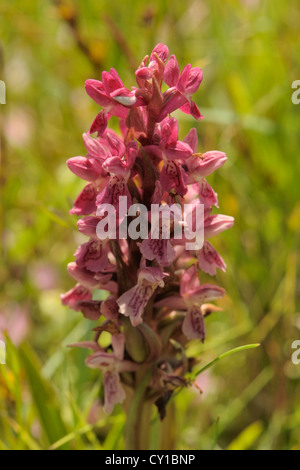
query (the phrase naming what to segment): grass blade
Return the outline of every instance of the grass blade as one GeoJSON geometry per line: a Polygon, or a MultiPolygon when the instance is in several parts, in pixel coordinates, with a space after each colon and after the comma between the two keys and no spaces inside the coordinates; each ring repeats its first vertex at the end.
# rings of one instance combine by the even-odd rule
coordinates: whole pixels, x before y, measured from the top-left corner
{"type": "Polygon", "coordinates": [[[193,381],[199,375],[203,372],[211,367],[216,363],[225,358],[232,355],[233,354],[247,350],[256,348],[260,346],[260,344],[258,343],[253,343],[255,344],[250,344],[237,347],[230,350],[220,355],[213,360],[195,373],[192,376],[191,380],[193,381]]]}

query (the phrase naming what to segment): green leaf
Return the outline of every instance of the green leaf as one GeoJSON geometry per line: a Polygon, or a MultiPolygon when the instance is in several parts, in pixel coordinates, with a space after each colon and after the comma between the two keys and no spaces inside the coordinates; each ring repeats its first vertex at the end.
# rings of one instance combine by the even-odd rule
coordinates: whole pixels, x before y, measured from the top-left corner
{"type": "Polygon", "coordinates": [[[21,356],[30,386],[33,400],[37,409],[41,424],[49,441],[49,444],[53,443],[65,436],[67,432],[61,416],[55,393],[50,382],[47,381],[40,375],[41,365],[34,351],[28,346],[24,346],[21,351],[21,356]]]}
{"type": "Polygon", "coordinates": [[[257,421],[252,423],[248,426],[232,441],[228,447],[228,450],[246,450],[251,448],[263,431],[263,425],[261,421],[257,421]]]}

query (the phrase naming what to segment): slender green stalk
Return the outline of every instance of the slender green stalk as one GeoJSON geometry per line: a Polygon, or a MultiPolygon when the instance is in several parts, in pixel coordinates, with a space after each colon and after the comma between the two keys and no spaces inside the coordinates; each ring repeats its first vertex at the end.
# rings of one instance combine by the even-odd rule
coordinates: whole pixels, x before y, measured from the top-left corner
{"type": "Polygon", "coordinates": [[[141,381],[133,396],[129,407],[125,429],[125,445],[127,450],[147,450],[149,445],[145,436],[149,435],[151,420],[151,409],[149,410],[151,403],[145,400],[145,393],[150,379],[152,375],[152,370],[149,370],[141,381]],[[146,418],[148,422],[146,424],[146,418]]]}
{"type": "Polygon", "coordinates": [[[254,344],[250,344],[237,347],[230,350],[220,355],[214,359],[214,360],[207,364],[202,368],[195,373],[193,375],[191,379],[192,380],[193,380],[200,374],[206,370],[211,367],[217,362],[228,356],[245,350],[252,349],[259,347],[260,346],[259,342],[254,344]]]}
{"type": "MultiPolygon", "coordinates": [[[[205,365],[205,366],[189,377],[189,381],[190,383],[194,381],[196,377],[219,361],[229,356],[238,352],[241,352],[245,350],[252,349],[256,348],[260,346],[260,343],[253,343],[255,344],[250,344],[237,347],[225,352],[225,353],[221,354],[212,361],[205,365]]],[[[168,405],[169,407],[170,403],[185,389],[181,387],[173,394],[169,401],[168,405]]],[[[153,420],[152,422],[155,422],[158,418],[158,416],[156,416],[153,420]]]]}

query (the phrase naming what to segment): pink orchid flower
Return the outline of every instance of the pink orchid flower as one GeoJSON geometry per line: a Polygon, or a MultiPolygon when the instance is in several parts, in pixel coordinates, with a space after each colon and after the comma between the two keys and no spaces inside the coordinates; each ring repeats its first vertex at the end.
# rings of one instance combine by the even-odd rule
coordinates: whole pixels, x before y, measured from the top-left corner
{"type": "Polygon", "coordinates": [[[109,155],[109,152],[102,139],[96,139],[92,137],[88,134],[84,132],[83,137],[84,143],[87,150],[87,153],[85,157],[80,156],[71,158],[67,160],[67,164],[71,171],[75,174],[81,178],[90,182],[98,182],[99,185],[101,182],[108,174],[103,170],[102,166],[104,162],[109,155]]]}
{"type": "Polygon", "coordinates": [[[187,142],[178,140],[178,125],[176,119],[166,117],[161,123],[157,124],[154,131],[153,140],[156,144],[144,147],[147,152],[156,156],[164,161],[164,165],[161,174],[160,181],[163,187],[167,191],[171,191],[173,188],[178,194],[183,195],[187,192],[187,175],[182,166],[182,162],[192,155],[193,151],[187,142]]]}
{"type": "Polygon", "coordinates": [[[110,72],[102,72],[102,81],[92,79],[85,81],[85,86],[87,93],[96,103],[104,108],[106,116],[114,115],[121,118],[125,118],[128,112],[128,108],[134,105],[137,100],[134,93],[125,88],[116,70],[111,67],[110,72]]]}
{"type": "Polygon", "coordinates": [[[100,272],[111,272],[115,270],[115,267],[110,263],[108,258],[109,246],[107,241],[96,240],[91,238],[90,241],[79,246],[75,253],[76,263],[79,268],[85,268],[90,271],[95,273],[100,272]]]}
{"type": "Polygon", "coordinates": [[[107,414],[111,413],[115,405],[123,402],[126,396],[120,381],[119,373],[129,371],[133,371],[137,369],[137,365],[130,361],[124,359],[124,350],[125,340],[123,334],[116,335],[112,335],[112,339],[113,353],[108,353],[103,350],[96,341],[82,342],[69,345],[71,347],[78,347],[91,349],[94,351],[91,355],[87,357],[86,362],[87,366],[94,369],[100,369],[103,373],[104,395],[104,410],[107,414]]]}
{"type": "Polygon", "coordinates": [[[186,314],[182,326],[182,331],[188,339],[199,339],[203,342],[206,334],[202,310],[201,311],[201,306],[207,302],[222,297],[225,293],[224,289],[220,288],[219,286],[208,284],[200,284],[196,267],[194,265],[182,273],[180,285],[180,294],[167,297],[166,299],[156,302],[155,307],[167,307],[171,309],[181,310],[185,310],[186,314]]]}
{"type": "Polygon", "coordinates": [[[87,366],[94,369],[101,369],[103,373],[104,395],[105,395],[104,410],[107,414],[110,414],[116,404],[121,403],[125,400],[126,396],[125,392],[121,384],[119,373],[123,372],[136,370],[136,364],[129,361],[120,360],[115,354],[108,353],[100,351],[96,351],[87,358],[86,361],[87,366]]]}
{"type": "Polygon", "coordinates": [[[198,255],[198,261],[200,269],[213,277],[216,273],[217,268],[225,272],[226,270],[226,265],[223,259],[210,243],[206,240],[201,250],[199,250],[198,255]]]}
{"type": "Polygon", "coordinates": [[[186,65],[180,75],[178,63],[176,58],[173,54],[166,65],[164,73],[164,80],[170,88],[164,93],[164,103],[159,119],[163,119],[166,115],[171,113],[178,108],[186,114],[190,114],[199,121],[203,118],[197,105],[192,101],[191,97],[198,89],[202,81],[203,75],[201,68],[197,67],[192,68],[190,64],[186,65]]]}
{"type": "Polygon", "coordinates": [[[212,206],[219,207],[218,202],[218,196],[213,189],[206,180],[206,179],[203,178],[201,182],[199,184],[199,201],[204,205],[205,209],[212,207],[212,206]]]}
{"type": "Polygon", "coordinates": [[[136,77],[138,85],[142,89],[147,88],[147,84],[152,78],[154,76],[159,84],[161,84],[163,78],[164,70],[164,65],[168,57],[169,53],[168,47],[160,43],[155,47],[151,53],[148,66],[146,65],[148,60],[149,56],[145,56],[141,64],[136,72],[136,77]]]}
{"type": "Polygon", "coordinates": [[[226,162],[227,158],[224,152],[216,151],[210,151],[203,154],[195,154],[185,161],[187,165],[191,181],[200,182],[202,178],[208,176],[222,166],[226,162]]]}
{"type": "Polygon", "coordinates": [[[121,196],[126,196],[128,204],[128,208],[131,204],[131,195],[127,186],[127,182],[129,178],[139,150],[136,142],[132,141],[125,147],[124,143],[118,138],[108,133],[106,137],[108,142],[111,154],[106,160],[103,165],[103,169],[110,173],[110,178],[106,186],[98,195],[96,199],[96,205],[98,206],[109,203],[118,209],[120,195],[121,196]]]}
{"type": "Polygon", "coordinates": [[[229,229],[233,226],[234,222],[234,218],[230,216],[228,216],[221,214],[214,214],[212,215],[207,215],[204,221],[204,230],[205,238],[210,238],[217,235],[225,230],[229,229]]]}
{"type": "Polygon", "coordinates": [[[122,383],[133,387],[139,383],[145,370],[153,371],[143,398],[155,397],[160,416],[164,417],[166,404],[176,387],[186,385],[185,373],[191,372],[191,361],[186,361],[184,351],[188,340],[204,341],[206,334],[204,318],[219,307],[207,303],[223,296],[225,292],[220,286],[206,283],[201,284],[198,275],[205,273],[213,277],[218,269],[225,271],[226,263],[208,240],[233,226],[234,219],[229,216],[212,213],[214,207],[219,207],[218,196],[206,178],[226,162],[226,154],[216,150],[198,153],[198,130],[194,128],[180,141],[177,120],[169,114],[179,109],[200,121],[203,117],[192,97],[202,82],[202,69],[187,64],[180,73],[176,56],[169,54],[168,46],[158,43],[149,56],[145,57],[136,71],[136,86],[126,89],[115,69],[102,73],[102,81],[88,79],[85,84],[88,95],[102,107],[83,138],[87,154],[68,159],[67,165],[74,174],[86,182],[69,213],[82,217],[77,224],[79,232],[89,238],[75,251],[75,261],[68,264],[68,271],[77,283],[75,287],[61,296],[61,302],[96,323],[94,341],[78,343],[74,346],[91,348],[93,352],[86,360],[88,366],[102,370],[105,396],[104,410],[110,414],[115,404],[124,402],[125,392],[122,383]],[[111,343],[102,349],[97,341],[104,330],[111,335],[111,343]],[[119,134],[106,126],[111,116],[119,117],[119,134]],[[159,223],[156,228],[151,203],[159,207],[159,223]],[[98,290],[106,291],[99,297],[106,300],[98,300],[98,290]],[[145,221],[149,225],[138,231],[145,221]],[[128,215],[128,210],[137,204],[128,215]]]}
{"type": "MultiPolygon", "coordinates": [[[[141,254],[148,260],[156,260],[160,266],[167,266],[171,264],[174,259],[176,255],[175,251],[169,239],[155,238],[151,238],[151,235],[150,235],[148,239],[143,240],[140,247],[141,254]]],[[[160,235],[161,237],[162,228],[160,231],[160,235]]]]}
{"type": "Polygon", "coordinates": [[[107,273],[109,274],[99,272],[95,273],[90,271],[85,268],[79,268],[76,262],[70,262],[67,267],[69,273],[74,279],[85,287],[91,289],[95,288],[108,290],[112,292],[116,292],[117,288],[115,283],[111,281],[112,273],[107,273]]]}
{"type": "Polygon", "coordinates": [[[73,288],[64,294],[61,294],[61,300],[63,305],[67,305],[71,308],[74,308],[79,301],[87,300],[91,300],[92,299],[92,295],[89,289],[83,285],[77,284],[73,288]]]}
{"type": "Polygon", "coordinates": [[[133,326],[136,326],[143,322],[142,316],[144,311],[144,309],[152,295],[158,286],[163,288],[164,284],[163,279],[165,275],[160,268],[144,267],[138,272],[138,282],[136,285],[119,297],[117,301],[120,313],[129,317],[133,326]]]}

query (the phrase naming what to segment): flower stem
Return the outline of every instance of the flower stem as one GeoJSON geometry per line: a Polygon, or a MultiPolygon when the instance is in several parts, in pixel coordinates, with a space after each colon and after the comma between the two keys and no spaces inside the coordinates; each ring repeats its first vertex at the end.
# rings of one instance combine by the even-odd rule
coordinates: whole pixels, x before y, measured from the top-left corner
{"type": "Polygon", "coordinates": [[[145,393],[152,374],[152,370],[148,370],[139,384],[135,391],[129,406],[125,429],[125,442],[126,450],[147,450],[149,446],[150,425],[151,419],[151,410],[152,402],[145,400],[145,393]]]}
{"type": "Polygon", "coordinates": [[[175,420],[176,416],[175,411],[175,405],[173,401],[168,408],[166,416],[161,423],[161,427],[160,450],[174,450],[176,441],[176,425],[175,420]]]}

